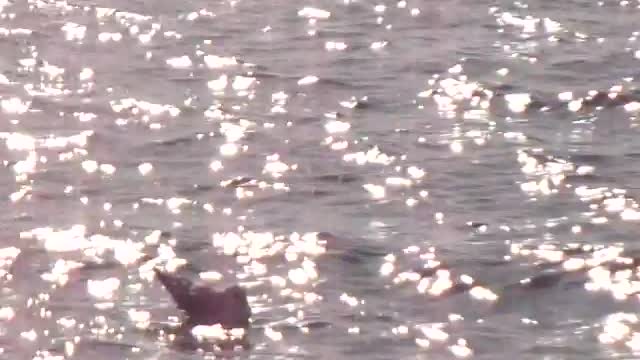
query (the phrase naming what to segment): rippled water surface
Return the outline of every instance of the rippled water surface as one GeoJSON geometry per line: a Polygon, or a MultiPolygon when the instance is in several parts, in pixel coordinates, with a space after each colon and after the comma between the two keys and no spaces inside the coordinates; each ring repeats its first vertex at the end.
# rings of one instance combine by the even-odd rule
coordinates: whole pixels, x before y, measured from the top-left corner
{"type": "Polygon", "coordinates": [[[100,1],[0,0],[0,136],[2,221],[0,255],[0,359],[195,359],[219,356],[258,359],[575,359],[634,358],[640,356],[640,249],[638,245],[640,169],[640,91],[638,87],[640,1],[436,1],[426,0],[228,1],[110,0],[100,1]],[[220,289],[236,283],[246,288],[253,313],[244,348],[186,347],[164,331],[181,317],[164,288],[153,277],[152,264],[181,269],[220,289]]]}

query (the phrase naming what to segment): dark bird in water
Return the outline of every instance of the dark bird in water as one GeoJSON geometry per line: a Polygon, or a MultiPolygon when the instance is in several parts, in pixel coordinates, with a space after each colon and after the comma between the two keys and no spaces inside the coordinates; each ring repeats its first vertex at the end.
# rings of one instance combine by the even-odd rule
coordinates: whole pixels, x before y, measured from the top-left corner
{"type": "Polygon", "coordinates": [[[232,286],[222,291],[217,291],[209,287],[193,283],[191,280],[153,268],[157,277],[171,295],[178,308],[186,312],[187,320],[182,326],[192,327],[199,325],[210,325],[219,324],[224,328],[248,328],[251,315],[251,309],[248,303],[247,295],[244,289],[238,286],[232,286]]]}

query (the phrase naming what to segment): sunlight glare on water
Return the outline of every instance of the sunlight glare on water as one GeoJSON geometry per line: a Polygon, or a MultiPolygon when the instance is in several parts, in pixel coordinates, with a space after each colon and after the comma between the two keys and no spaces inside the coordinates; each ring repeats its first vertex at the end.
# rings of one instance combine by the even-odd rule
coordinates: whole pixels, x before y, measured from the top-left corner
{"type": "MultiPolygon", "coordinates": [[[[0,278],[3,288],[0,310],[0,355],[13,359],[194,359],[222,354],[240,358],[475,358],[569,357],[632,358],[639,354],[637,307],[640,299],[640,261],[634,246],[640,218],[637,174],[640,95],[635,74],[638,58],[637,4],[632,1],[577,3],[502,1],[495,2],[353,1],[266,4],[249,0],[210,2],[80,2],[0,0],[0,146],[2,161],[4,243],[0,248],[0,278]],[[221,290],[236,284],[246,290],[253,316],[249,328],[227,329],[219,324],[179,325],[185,318],[154,273],[154,268],[221,290]]],[[[237,299],[220,306],[233,315],[237,299]]]]}

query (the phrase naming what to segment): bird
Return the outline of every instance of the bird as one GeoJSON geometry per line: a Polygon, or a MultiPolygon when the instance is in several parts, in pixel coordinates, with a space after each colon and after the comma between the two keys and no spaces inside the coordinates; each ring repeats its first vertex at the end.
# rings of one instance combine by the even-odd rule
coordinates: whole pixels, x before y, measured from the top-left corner
{"type": "Polygon", "coordinates": [[[210,287],[200,284],[195,284],[192,280],[153,267],[157,278],[169,293],[173,299],[178,309],[184,311],[186,315],[185,327],[194,327],[200,325],[211,325],[220,324],[224,329],[241,328],[248,328],[250,324],[251,310],[245,289],[237,285],[230,286],[222,291],[217,291],[210,287]]]}

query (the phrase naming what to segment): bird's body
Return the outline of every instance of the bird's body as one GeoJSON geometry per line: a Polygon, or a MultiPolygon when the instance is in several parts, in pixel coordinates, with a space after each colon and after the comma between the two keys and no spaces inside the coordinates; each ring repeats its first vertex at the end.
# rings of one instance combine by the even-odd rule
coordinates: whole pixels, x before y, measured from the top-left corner
{"type": "Polygon", "coordinates": [[[248,328],[251,311],[245,290],[238,286],[232,286],[222,291],[218,291],[206,286],[195,284],[190,280],[155,268],[154,270],[158,279],[171,295],[178,308],[184,311],[187,316],[186,326],[209,325],[219,324],[225,328],[248,328]]]}

